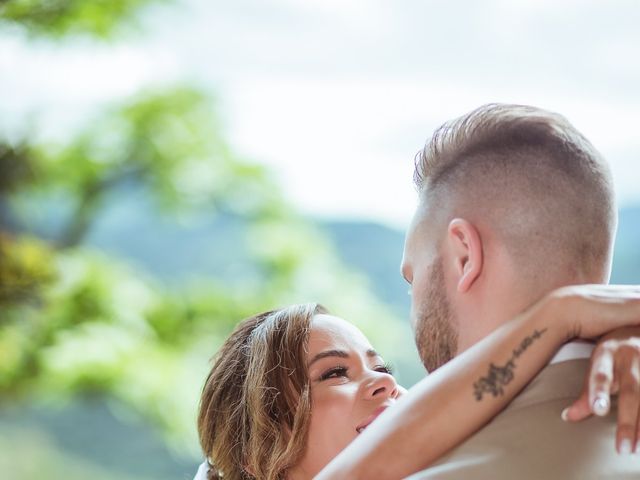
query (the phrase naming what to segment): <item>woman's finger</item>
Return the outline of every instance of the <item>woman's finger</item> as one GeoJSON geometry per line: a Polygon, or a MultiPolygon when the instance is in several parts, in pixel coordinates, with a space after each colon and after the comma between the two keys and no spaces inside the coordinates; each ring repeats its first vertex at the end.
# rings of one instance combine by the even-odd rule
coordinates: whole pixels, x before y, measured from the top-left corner
{"type": "Polygon", "coordinates": [[[573,422],[577,422],[589,417],[592,413],[589,401],[589,396],[588,387],[586,384],[579,398],[571,405],[562,411],[561,417],[564,421],[573,422]]]}
{"type": "MultiPolygon", "coordinates": [[[[590,399],[592,395],[592,391],[596,390],[594,383],[598,378],[603,379],[603,377],[598,375],[599,370],[608,371],[608,366],[612,360],[613,349],[603,348],[603,345],[599,345],[594,351],[590,360],[589,370],[584,382],[580,396],[568,407],[563,410],[560,417],[565,421],[576,422],[583,420],[589,417],[593,414],[593,401],[590,399]]],[[[612,389],[616,383],[615,377],[611,385],[612,389]]],[[[615,393],[611,390],[610,393],[615,393]]]]}
{"type": "Polygon", "coordinates": [[[610,395],[613,382],[614,364],[614,359],[612,351],[607,346],[606,342],[600,346],[599,352],[595,353],[592,360],[591,369],[589,376],[589,406],[592,413],[599,416],[605,416],[609,411],[611,402],[610,395]]]}
{"type": "Polygon", "coordinates": [[[564,409],[561,414],[561,418],[565,421],[570,422],[577,422],[589,417],[592,415],[589,399],[589,386],[592,368],[594,364],[601,355],[601,349],[597,347],[594,351],[590,360],[588,375],[585,376],[581,393],[577,400],[573,402],[570,406],[564,409]]]}
{"type": "Polygon", "coordinates": [[[638,427],[638,414],[640,406],[640,352],[631,346],[620,347],[616,355],[616,363],[615,370],[619,385],[618,410],[618,425],[616,439],[616,445],[619,453],[627,454],[636,450],[636,434],[638,427]]]}

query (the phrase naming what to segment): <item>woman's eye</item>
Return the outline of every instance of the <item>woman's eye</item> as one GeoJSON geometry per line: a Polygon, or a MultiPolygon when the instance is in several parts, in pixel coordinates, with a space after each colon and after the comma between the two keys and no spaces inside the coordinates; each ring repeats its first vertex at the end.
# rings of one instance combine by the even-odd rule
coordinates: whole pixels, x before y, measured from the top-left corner
{"type": "Polygon", "coordinates": [[[389,364],[382,364],[384,365],[379,365],[374,368],[377,371],[382,373],[386,373],[392,375],[393,375],[393,369],[391,365],[389,364]]]}
{"type": "Polygon", "coordinates": [[[319,380],[325,380],[333,378],[339,378],[347,375],[347,368],[345,367],[336,367],[329,370],[322,374],[322,375],[319,380]]]}

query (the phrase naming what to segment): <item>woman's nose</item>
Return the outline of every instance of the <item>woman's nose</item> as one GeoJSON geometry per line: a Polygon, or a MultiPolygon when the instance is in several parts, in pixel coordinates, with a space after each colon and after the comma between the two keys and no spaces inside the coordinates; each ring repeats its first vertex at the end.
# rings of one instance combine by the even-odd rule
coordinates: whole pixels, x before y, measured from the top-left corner
{"type": "Polygon", "coordinates": [[[370,378],[365,391],[365,396],[372,399],[385,398],[397,398],[399,394],[398,386],[393,376],[387,373],[378,372],[374,372],[374,376],[370,378]]]}

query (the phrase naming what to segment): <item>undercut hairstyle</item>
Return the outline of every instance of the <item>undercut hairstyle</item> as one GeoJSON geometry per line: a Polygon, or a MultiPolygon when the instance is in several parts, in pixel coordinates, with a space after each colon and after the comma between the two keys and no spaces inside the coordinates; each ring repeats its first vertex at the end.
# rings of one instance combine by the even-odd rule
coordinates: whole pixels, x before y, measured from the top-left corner
{"type": "Polygon", "coordinates": [[[423,201],[430,202],[447,215],[460,216],[487,226],[504,240],[507,249],[528,271],[532,280],[547,282],[570,274],[572,278],[598,282],[608,274],[617,219],[611,175],[607,164],[592,144],[561,115],[530,106],[502,104],[488,104],[441,126],[415,158],[414,181],[423,201]]]}
{"type": "Polygon", "coordinates": [[[306,447],[311,408],[310,385],[306,365],[308,342],[313,316],[329,312],[320,304],[311,303],[292,306],[256,315],[240,322],[213,359],[213,365],[203,388],[198,418],[198,429],[201,446],[209,464],[208,479],[242,480],[247,479],[281,480],[285,478],[287,470],[299,462],[306,447]]]}

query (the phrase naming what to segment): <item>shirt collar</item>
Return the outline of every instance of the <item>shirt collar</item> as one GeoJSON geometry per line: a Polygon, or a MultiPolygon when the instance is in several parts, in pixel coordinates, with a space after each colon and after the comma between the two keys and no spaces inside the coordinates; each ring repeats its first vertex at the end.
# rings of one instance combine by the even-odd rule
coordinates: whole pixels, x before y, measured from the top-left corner
{"type": "Polygon", "coordinates": [[[549,363],[550,365],[571,360],[590,358],[595,348],[595,344],[590,342],[578,340],[570,342],[564,345],[558,350],[556,354],[549,363]]]}

